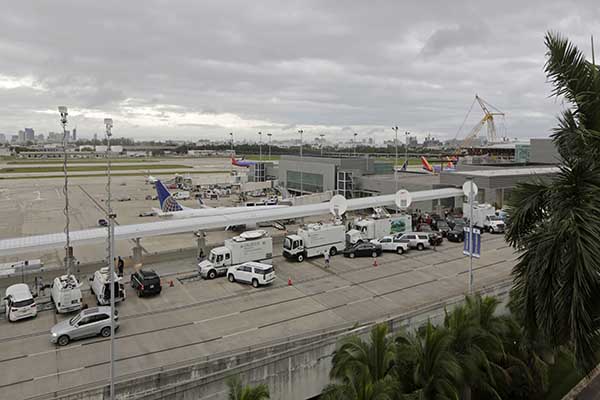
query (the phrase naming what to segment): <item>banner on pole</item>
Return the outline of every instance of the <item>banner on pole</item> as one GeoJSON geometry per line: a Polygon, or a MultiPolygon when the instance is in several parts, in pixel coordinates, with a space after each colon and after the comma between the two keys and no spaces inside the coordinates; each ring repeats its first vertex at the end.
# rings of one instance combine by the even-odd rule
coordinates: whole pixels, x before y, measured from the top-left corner
{"type": "Polygon", "coordinates": [[[464,229],[464,238],[463,255],[470,255],[472,250],[472,255],[476,258],[480,258],[481,254],[481,232],[478,228],[474,228],[472,234],[470,234],[470,230],[467,226],[464,229]]]}

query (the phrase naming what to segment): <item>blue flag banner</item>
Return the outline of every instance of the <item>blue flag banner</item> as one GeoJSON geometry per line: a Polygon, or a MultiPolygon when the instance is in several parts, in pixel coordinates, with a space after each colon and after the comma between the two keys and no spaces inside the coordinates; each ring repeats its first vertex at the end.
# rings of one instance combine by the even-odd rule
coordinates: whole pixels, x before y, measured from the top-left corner
{"type": "Polygon", "coordinates": [[[470,255],[472,250],[473,257],[480,258],[481,252],[481,231],[475,227],[472,234],[469,233],[469,228],[465,226],[464,230],[463,255],[470,255]]]}

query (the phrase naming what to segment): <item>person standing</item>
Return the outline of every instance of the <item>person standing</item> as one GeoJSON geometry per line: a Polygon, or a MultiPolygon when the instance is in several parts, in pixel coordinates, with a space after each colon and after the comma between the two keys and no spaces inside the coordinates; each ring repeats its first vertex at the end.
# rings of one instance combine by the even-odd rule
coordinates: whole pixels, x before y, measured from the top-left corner
{"type": "Polygon", "coordinates": [[[117,262],[118,268],[118,276],[123,277],[124,267],[124,261],[119,255],[118,260],[118,264],[117,262]]]}
{"type": "Polygon", "coordinates": [[[324,255],[325,263],[325,268],[327,268],[327,270],[330,266],[330,256],[329,251],[325,250],[323,254],[324,255]]]}

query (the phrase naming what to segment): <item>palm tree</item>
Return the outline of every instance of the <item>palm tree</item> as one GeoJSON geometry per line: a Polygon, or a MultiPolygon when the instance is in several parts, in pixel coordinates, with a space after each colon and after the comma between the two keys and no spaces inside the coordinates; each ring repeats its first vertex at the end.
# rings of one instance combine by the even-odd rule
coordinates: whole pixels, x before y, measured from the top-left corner
{"type": "Polygon", "coordinates": [[[462,379],[462,369],[451,349],[452,337],[449,331],[442,327],[435,327],[429,322],[416,334],[403,334],[396,337],[398,360],[396,371],[402,391],[406,395],[402,398],[426,400],[444,400],[459,399],[462,379]]]}
{"type": "Polygon", "coordinates": [[[327,386],[323,391],[321,397],[322,400],[392,400],[395,392],[395,384],[392,377],[388,376],[380,380],[374,380],[369,375],[366,369],[355,369],[349,368],[343,372],[344,376],[337,383],[333,383],[327,386]]]}
{"type": "Polygon", "coordinates": [[[600,279],[600,246],[597,240],[600,235],[600,86],[599,67],[587,61],[582,52],[559,34],[547,33],[545,39],[547,50],[546,74],[554,86],[553,94],[565,98],[570,107],[559,116],[559,123],[552,136],[560,156],[560,171],[551,182],[541,181],[519,185],[513,190],[509,204],[510,221],[506,236],[510,244],[522,252],[513,270],[515,307],[523,316],[527,333],[532,341],[538,335],[545,337],[554,347],[572,343],[579,368],[587,370],[598,363],[596,350],[599,344],[600,310],[600,279]]]}
{"type": "Polygon", "coordinates": [[[239,376],[230,377],[226,382],[229,389],[228,400],[262,400],[270,398],[268,386],[264,384],[261,384],[254,387],[247,386],[243,386],[239,376]]]}

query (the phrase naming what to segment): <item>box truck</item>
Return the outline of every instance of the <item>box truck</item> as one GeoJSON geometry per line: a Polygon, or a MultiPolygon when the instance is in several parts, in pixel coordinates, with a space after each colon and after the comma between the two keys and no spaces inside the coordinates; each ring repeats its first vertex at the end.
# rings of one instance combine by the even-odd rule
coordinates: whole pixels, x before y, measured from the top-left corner
{"type": "Polygon", "coordinates": [[[270,264],[272,259],[272,238],[263,230],[254,230],[245,232],[233,238],[225,240],[223,246],[216,247],[211,250],[207,259],[200,262],[198,266],[200,276],[206,279],[213,279],[218,276],[224,276],[229,267],[252,261],[266,263],[270,264]]]}
{"type": "Polygon", "coordinates": [[[343,224],[336,224],[332,223],[328,224],[318,223],[305,225],[299,228],[296,234],[288,235],[284,238],[283,249],[283,255],[287,258],[294,258],[300,262],[307,258],[323,255],[326,251],[333,256],[345,248],[345,228],[343,224]]]}
{"type": "MultiPolygon", "coordinates": [[[[505,226],[504,221],[496,215],[496,210],[491,204],[484,204],[474,203],[473,208],[473,225],[485,231],[496,233],[500,233],[504,232],[505,226]]],[[[470,207],[468,203],[463,203],[463,212],[464,216],[468,221],[470,218],[470,207]]]]}
{"type": "Polygon", "coordinates": [[[387,235],[390,235],[391,231],[391,218],[360,218],[355,220],[352,226],[352,229],[346,233],[346,239],[349,244],[354,244],[360,241],[371,241],[369,240],[380,238],[387,235]]]}

